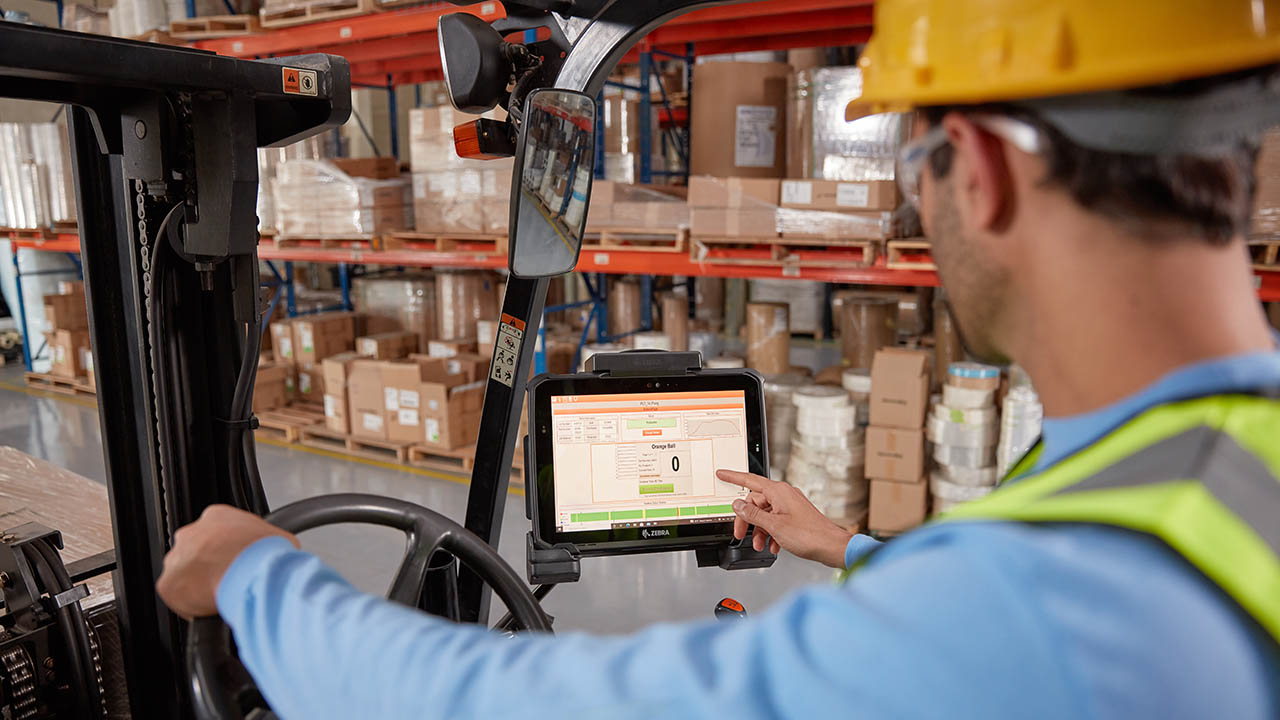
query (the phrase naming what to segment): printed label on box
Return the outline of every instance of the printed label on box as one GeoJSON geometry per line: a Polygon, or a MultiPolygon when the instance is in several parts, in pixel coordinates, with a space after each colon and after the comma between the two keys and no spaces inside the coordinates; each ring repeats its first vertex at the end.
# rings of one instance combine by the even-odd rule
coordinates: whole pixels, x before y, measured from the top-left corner
{"type": "Polygon", "coordinates": [[[424,423],[425,427],[425,439],[429,442],[439,442],[440,438],[439,423],[437,419],[427,418],[424,423]]]}
{"type": "Polygon", "coordinates": [[[383,428],[383,419],[382,415],[373,413],[362,413],[362,422],[364,429],[373,432],[380,432],[383,428]]]}
{"type": "Polygon", "coordinates": [[[387,411],[396,411],[399,409],[398,396],[398,391],[394,388],[384,388],[384,406],[387,411]]]}
{"type": "Polygon", "coordinates": [[[80,362],[84,370],[88,372],[93,370],[93,358],[92,353],[89,349],[81,348],[79,352],[80,362]]]}
{"type": "Polygon", "coordinates": [[[377,355],[377,341],[371,338],[361,338],[360,343],[359,353],[363,355],[372,356],[377,355]]]}
{"type": "Polygon", "coordinates": [[[309,373],[299,372],[298,376],[299,380],[299,390],[303,393],[310,393],[312,386],[311,379],[309,373]]]}
{"type": "Polygon", "coordinates": [[[436,341],[429,341],[428,346],[428,355],[433,358],[446,358],[456,356],[457,352],[456,348],[450,345],[436,341]]]}
{"type": "Polygon", "coordinates": [[[837,187],[836,205],[844,207],[866,208],[869,204],[869,197],[870,189],[869,185],[862,183],[839,183],[837,187]]]}
{"type": "Polygon", "coordinates": [[[302,352],[314,352],[313,334],[311,328],[304,326],[299,327],[300,335],[300,340],[302,347],[302,352]]]}
{"type": "Polygon", "coordinates": [[[783,181],[781,188],[781,200],[783,204],[812,204],[812,187],[811,183],[804,181],[783,181]]]}
{"type": "Polygon", "coordinates": [[[293,352],[291,338],[287,337],[281,337],[279,340],[279,345],[278,349],[282,357],[289,358],[293,356],[293,352]]]}
{"type": "Polygon", "coordinates": [[[336,397],[326,394],[324,397],[324,413],[326,417],[336,417],[336,397]]]}
{"type": "Polygon", "coordinates": [[[773,167],[776,159],[777,107],[771,106],[738,105],[736,109],[735,144],[735,167],[773,167]]]}
{"type": "Polygon", "coordinates": [[[55,352],[55,364],[63,364],[66,360],[66,352],[65,348],[61,346],[57,346],[55,352]]]}
{"type": "Polygon", "coordinates": [[[402,409],[398,411],[397,420],[400,425],[407,426],[418,426],[418,415],[416,410],[410,409],[402,409]]]}
{"type": "Polygon", "coordinates": [[[411,390],[400,390],[398,396],[398,400],[400,408],[407,408],[415,410],[419,408],[420,404],[420,397],[419,392],[411,390]]]}

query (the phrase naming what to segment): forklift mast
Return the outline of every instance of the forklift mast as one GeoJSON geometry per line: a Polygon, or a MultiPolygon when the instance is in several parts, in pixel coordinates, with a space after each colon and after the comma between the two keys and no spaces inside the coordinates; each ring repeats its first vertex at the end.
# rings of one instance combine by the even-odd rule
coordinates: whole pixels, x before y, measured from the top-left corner
{"type": "Polygon", "coordinates": [[[161,603],[153,589],[174,532],[212,503],[247,504],[240,489],[249,464],[235,439],[248,430],[247,416],[233,417],[233,398],[245,353],[257,347],[248,330],[259,326],[261,309],[256,256],[257,147],[288,144],[345,122],[350,112],[350,71],[345,59],[322,55],[245,62],[195,50],[3,22],[0,26],[0,96],[67,104],[91,340],[99,382],[98,403],[118,567],[115,582],[130,701],[134,718],[187,717],[182,661],[186,626],[161,603]]]}

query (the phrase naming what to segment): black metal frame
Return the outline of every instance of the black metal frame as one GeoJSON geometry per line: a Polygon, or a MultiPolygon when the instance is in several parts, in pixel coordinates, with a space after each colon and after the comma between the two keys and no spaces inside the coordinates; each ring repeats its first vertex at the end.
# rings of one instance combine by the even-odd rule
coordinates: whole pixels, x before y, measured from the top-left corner
{"type": "Polygon", "coordinates": [[[234,483],[251,469],[231,441],[246,429],[229,421],[241,355],[250,347],[245,329],[260,313],[256,252],[256,147],[289,143],[344,122],[350,113],[349,70],[344,59],[320,55],[259,61],[236,60],[194,50],[0,22],[0,96],[67,104],[91,338],[98,378],[98,400],[118,568],[115,586],[133,717],[139,718],[189,717],[182,663],[185,625],[158,600],[153,588],[174,531],[214,502],[239,504],[234,483]],[[306,95],[284,91],[284,67],[314,71],[316,82],[306,95]],[[171,319],[163,336],[154,330],[153,322],[162,313],[171,319]]]}
{"type": "MultiPolygon", "coordinates": [[[[603,87],[606,78],[619,61],[641,38],[669,19],[701,7],[728,4],[736,0],[654,0],[643,2],[618,0],[609,5],[576,35],[569,35],[573,25],[548,14],[541,21],[561,23],[552,38],[564,37],[571,45],[563,59],[549,52],[532,80],[517,84],[516,94],[547,86],[578,91],[594,98],[603,87]]],[[[514,388],[492,379],[487,384],[477,447],[488,450],[477,453],[470,484],[465,527],[496,548],[498,544],[525,389],[519,381],[514,388]]],[[[529,376],[534,347],[542,317],[549,280],[509,277],[501,313],[525,322],[524,337],[514,372],[517,379],[529,376]]],[[[458,588],[462,620],[476,622],[487,621],[490,595],[479,576],[465,567],[459,571],[458,588]]],[[[499,21],[503,33],[525,28],[509,19],[499,21]]],[[[529,27],[541,24],[532,13],[519,19],[529,27]]],[[[512,104],[522,105],[524,96],[513,97],[512,104]]]]}

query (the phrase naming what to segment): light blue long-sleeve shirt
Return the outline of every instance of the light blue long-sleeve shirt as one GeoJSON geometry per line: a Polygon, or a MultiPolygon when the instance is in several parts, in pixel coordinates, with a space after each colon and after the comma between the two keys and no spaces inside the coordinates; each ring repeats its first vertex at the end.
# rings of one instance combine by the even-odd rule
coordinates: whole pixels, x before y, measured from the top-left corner
{"type": "MultiPolygon", "coordinates": [[[[1280,650],[1215,587],[1158,541],[1138,534],[1097,526],[967,523],[928,526],[885,545],[847,585],[806,587],[747,621],[662,624],[631,636],[605,638],[582,634],[504,638],[479,627],[457,626],[359,592],[316,558],[275,537],[256,542],[237,558],[218,587],[218,609],[234,630],[241,658],[274,708],[283,718],[650,718],[654,717],[811,718],[830,716],[952,718],[1280,718],[1280,650]]],[[[1044,423],[1046,448],[1070,455],[1147,406],[1193,395],[1244,390],[1280,382],[1280,352],[1232,357],[1183,369],[1119,404],[1126,410],[1044,423]]],[[[849,563],[877,543],[860,535],[848,544],[849,563]]]]}

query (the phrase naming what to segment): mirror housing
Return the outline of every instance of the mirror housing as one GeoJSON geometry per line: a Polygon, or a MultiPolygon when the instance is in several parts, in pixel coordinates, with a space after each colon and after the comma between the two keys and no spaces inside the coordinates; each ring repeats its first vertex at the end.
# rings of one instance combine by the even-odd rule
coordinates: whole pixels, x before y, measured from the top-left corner
{"type": "Polygon", "coordinates": [[[512,274],[522,278],[552,277],[569,272],[576,266],[582,242],[594,170],[596,105],[594,99],[584,93],[560,89],[538,89],[527,96],[515,154],[510,211],[509,267],[512,274]]]}
{"type": "Polygon", "coordinates": [[[492,109],[506,94],[506,87],[513,71],[504,51],[506,44],[498,33],[488,22],[468,13],[452,13],[440,17],[437,24],[439,50],[446,89],[455,108],[467,113],[480,114],[492,109]]]}

